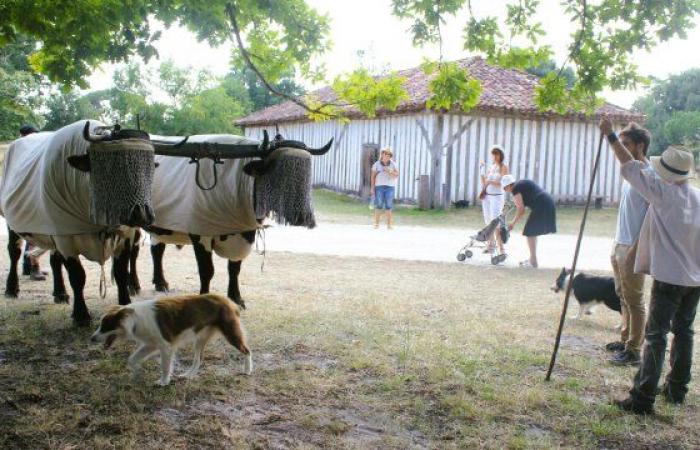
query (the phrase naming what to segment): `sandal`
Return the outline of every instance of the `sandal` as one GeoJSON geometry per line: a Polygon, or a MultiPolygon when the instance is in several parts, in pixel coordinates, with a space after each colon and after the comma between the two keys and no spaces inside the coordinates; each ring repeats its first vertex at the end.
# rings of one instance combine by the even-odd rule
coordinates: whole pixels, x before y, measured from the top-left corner
{"type": "Polygon", "coordinates": [[[524,268],[536,268],[531,264],[530,260],[525,260],[520,262],[519,263],[519,267],[524,268]]]}

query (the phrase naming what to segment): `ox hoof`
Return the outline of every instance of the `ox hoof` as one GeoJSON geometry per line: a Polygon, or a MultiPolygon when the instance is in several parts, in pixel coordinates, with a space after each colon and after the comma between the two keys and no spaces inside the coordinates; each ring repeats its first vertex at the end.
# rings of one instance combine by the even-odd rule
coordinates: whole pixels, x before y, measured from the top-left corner
{"type": "Polygon", "coordinates": [[[246,308],[246,306],[244,300],[240,298],[235,298],[231,300],[238,305],[241,309],[245,310],[246,308]]]}
{"type": "Polygon", "coordinates": [[[9,291],[5,291],[5,294],[4,294],[6,298],[17,298],[18,296],[18,291],[16,292],[9,291]]]}
{"type": "Polygon", "coordinates": [[[70,299],[69,295],[64,293],[65,294],[55,294],[53,295],[54,303],[57,304],[69,304],[69,299],[70,299]]]}
{"type": "Polygon", "coordinates": [[[141,290],[140,284],[131,284],[131,282],[128,286],[129,294],[132,296],[136,296],[140,294],[140,290],[141,290]]]}
{"type": "Polygon", "coordinates": [[[73,315],[73,320],[75,325],[79,327],[89,327],[91,324],[91,318],[88,312],[84,314],[77,315],[73,315]]]}
{"type": "Polygon", "coordinates": [[[169,287],[168,283],[163,283],[161,284],[155,284],[155,288],[156,292],[162,292],[166,293],[169,292],[169,287]]]}

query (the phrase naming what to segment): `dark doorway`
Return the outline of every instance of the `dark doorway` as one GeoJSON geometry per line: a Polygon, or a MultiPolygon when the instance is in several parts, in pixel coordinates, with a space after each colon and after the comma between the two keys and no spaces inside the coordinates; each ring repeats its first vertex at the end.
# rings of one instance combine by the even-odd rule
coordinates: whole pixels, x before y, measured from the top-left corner
{"type": "Polygon", "coordinates": [[[371,171],[372,165],[379,159],[379,145],[375,144],[362,144],[362,156],[360,160],[361,168],[360,167],[361,175],[361,185],[359,194],[362,199],[368,199],[370,195],[371,179],[371,171]]]}

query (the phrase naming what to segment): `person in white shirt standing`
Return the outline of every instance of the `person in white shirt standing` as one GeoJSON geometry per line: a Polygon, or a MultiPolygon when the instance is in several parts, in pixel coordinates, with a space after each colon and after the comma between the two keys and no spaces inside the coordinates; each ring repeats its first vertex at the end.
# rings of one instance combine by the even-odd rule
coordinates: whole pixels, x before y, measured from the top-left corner
{"type": "MultiPolygon", "coordinates": [[[[503,211],[505,195],[501,182],[503,176],[509,174],[508,166],[504,163],[505,155],[503,150],[500,146],[494,145],[491,150],[491,155],[493,162],[487,171],[481,175],[482,189],[479,197],[482,202],[482,208],[484,220],[486,225],[499,216],[503,211]]],[[[489,243],[485,252],[488,253],[493,252],[497,241],[499,248],[499,254],[505,254],[503,244],[500,238],[500,234],[497,230],[490,238],[489,243]]]]}
{"type": "Polygon", "coordinates": [[[694,158],[691,152],[671,146],[659,157],[651,157],[650,161],[658,177],[644,168],[644,164],[636,160],[612,130],[612,122],[604,116],[600,123],[600,130],[606,136],[621,166],[621,176],[648,201],[649,205],[639,236],[635,264],[635,272],[649,274],[653,280],[641,365],[635,376],[628,398],[613,403],[621,409],[639,414],[653,414],[656,395],[665,357],[668,331],[672,331],[674,335],[670,353],[670,369],[660,393],[672,404],[682,404],[686,396],[691,375],[693,347],[693,325],[700,296],[700,189],[690,186],[688,180],[694,177],[694,158]]]}
{"type": "MultiPolygon", "coordinates": [[[[616,291],[621,300],[622,326],[620,340],[608,343],[605,349],[615,353],[609,360],[614,365],[638,365],[640,361],[640,352],[644,337],[644,329],[646,321],[646,311],[643,293],[645,278],[644,273],[635,273],[634,262],[637,241],[648,207],[647,200],[626,181],[623,181],[622,190],[617,222],[615,242],[611,256],[611,261],[614,273],[616,291]]],[[[631,123],[620,132],[619,140],[635,159],[643,164],[645,170],[653,171],[646,158],[651,138],[650,132],[635,123],[631,123]]]]}
{"type": "Polygon", "coordinates": [[[375,199],[374,222],[374,228],[378,228],[381,216],[385,211],[387,218],[387,229],[393,229],[393,202],[397,180],[399,175],[399,170],[392,158],[393,154],[392,149],[386,148],[380,152],[380,159],[373,164],[371,172],[371,186],[370,193],[375,199]]]}

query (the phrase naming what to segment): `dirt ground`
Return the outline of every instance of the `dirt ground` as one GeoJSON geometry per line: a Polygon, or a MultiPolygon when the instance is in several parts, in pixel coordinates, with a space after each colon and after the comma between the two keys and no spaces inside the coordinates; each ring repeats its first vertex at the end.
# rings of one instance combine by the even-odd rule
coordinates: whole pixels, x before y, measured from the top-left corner
{"type": "MultiPolygon", "coordinates": [[[[109,352],[88,342],[93,329],[75,329],[69,319],[69,306],[52,304],[50,281],[39,283],[23,280],[19,299],[0,299],[0,449],[213,448],[303,449],[318,448],[584,448],[667,449],[700,447],[697,383],[693,383],[686,407],[674,408],[659,402],[657,417],[639,418],[621,414],[608,403],[626,392],[635,369],[607,366],[602,345],[615,338],[616,314],[601,309],[581,322],[568,321],[553,381],[543,382],[562,299],[548,290],[556,270],[526,271],[448,263],[269,252],[264,259],[256,254],[243,263],[242,292],[249,308],[242,315],[256,367],[252,377],[241,375],[242,359],[222,339],[209,346],[200,376],[193,380],[176,379],[168,388],[155,387],[158,365],[152,360],[140,379],[131,379],[125,361],[134,344],[118,343],[109,352]]],[[[167,248],[166,275],[174,292],[191,292],[199,288],[193,250],[167,248]]],[[[98,298],[99,267],[88,262],[87,303],[95,319],[117,300],[113,285],[104,301],[98,298]]],[[[140,258],[141,299],[152,297],[150,256],[145,248],[140,258]]],[[[212,291],[226,292],[225,261],[218,259],[212,291]]],[[[192,354],[183,351],[176,372],[186,367],[192,354]]],[[[7,271],[7,257],[0,257],[0,273],[4,282],[7,271]]]]}

